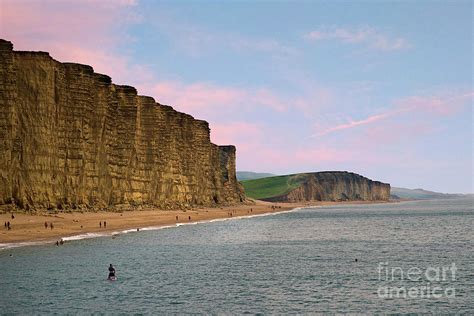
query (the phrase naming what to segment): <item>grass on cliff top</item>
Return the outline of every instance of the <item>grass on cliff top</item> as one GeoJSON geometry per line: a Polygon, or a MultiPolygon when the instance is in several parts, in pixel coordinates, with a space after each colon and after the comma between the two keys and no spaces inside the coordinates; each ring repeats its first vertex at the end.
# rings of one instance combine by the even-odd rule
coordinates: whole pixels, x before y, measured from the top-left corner
{"type": "Polygon", "coordinates": [[[283,195],[298,187],[306,179],[306,175],[302,174],[295,175],[290,175],[271,177],[252,180],[245,180],[241,182],[245,190],[246,195],[251,198],[256,199],[263,199],[283,195]]]}

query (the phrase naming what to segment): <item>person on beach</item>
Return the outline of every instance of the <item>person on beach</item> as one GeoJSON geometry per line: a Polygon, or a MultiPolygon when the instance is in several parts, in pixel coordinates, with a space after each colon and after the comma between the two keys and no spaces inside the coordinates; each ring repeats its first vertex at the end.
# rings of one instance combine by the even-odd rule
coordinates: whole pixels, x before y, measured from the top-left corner
{"type": "Polygon", "coordinates": [[[176,216],[176,221],[178,221],[178,219],[179,219],[177,215],[176,216]]]}
{"type": "Polygon", "coordinates": [[[13,220],[15,218],[14,214],[12,214],[11,217],[13,220]]]}
{"type": "Polygon", "coordinates": [[[48,227],[48,224],[46,220],[44,224],[45,229],[49,228],[48,227]]]}
{"type": "Polygon", "coordinates": [[[56,241],[55,245],[56,243],[56,246],[59,246],[59,241],[56,241]]]}
{"type": "Polygon", "coordinates": [[[102,222],[100,220],[99,225],[101,229],[102,226],[102,222]]]}
{"type": "Polygon", "coordinates": [[[7,228],[7,222],[4,223],[5,228],[7,228]]]}
{"type": "Polygon", "coordinates": [[[52,221],[50,224],[50,229],[52,230],[54,227],[52,221]]]}
{"type": "Polygon", "coordinates": [[[189,221],[191,221],[191,216],[188,216],[189,221]]]}
{"type": "Polygon", "coordinates": [[[106,221],[104,221],[104,228],[106,228],[106,221]]]}
{"type": "Polygon", "coordinates": [[[7,229],[10,230],[11,228],[9,220],[7,223],[7,229]]]}
{"type": "Polygon", "coordinates": [[[111,278],[115,278],[115,269],[111,263],[108,269],[109,271],[109,273],[108,278],[111,279],[111,278]]]}
{"type": "Polygon", "coordinates": [[[59,241],[60,245],[63,245],[64,243],[63,239],[62,239],[59,241]]]}

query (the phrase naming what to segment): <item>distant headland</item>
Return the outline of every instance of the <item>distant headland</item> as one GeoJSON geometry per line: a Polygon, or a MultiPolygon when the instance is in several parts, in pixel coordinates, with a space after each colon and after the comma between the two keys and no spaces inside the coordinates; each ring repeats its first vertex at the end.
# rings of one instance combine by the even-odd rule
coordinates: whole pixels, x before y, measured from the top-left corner
{"type": "Polygon", "coordinates": [[[274,202],[291,202],[314,201],[388,201],[390,198],[390,184],[374,181],[354,173],[342,171],[326,171],[324,172],[304,173],[263,178],[257,177],[257,179],[242,181],[247,196],[256,199],[274,202]]]}

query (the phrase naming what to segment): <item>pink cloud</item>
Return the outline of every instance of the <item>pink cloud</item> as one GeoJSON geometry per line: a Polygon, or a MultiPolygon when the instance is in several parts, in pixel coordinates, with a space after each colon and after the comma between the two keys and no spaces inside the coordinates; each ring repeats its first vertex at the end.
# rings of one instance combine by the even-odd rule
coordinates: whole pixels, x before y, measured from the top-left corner
{"type": "Polygon", "coordinates": [[[234,88],[222,87],[202,82],[187,84],[175,81],[165,81],[163,82],[159,82],[150,87],[143,87],[144,90],[155,96],[160,103],[175,105],[177,107],[182,110],[193,112],[210,108],[214,109],[231,105],[233,105],[243,100],[246,96],[246,91],[234,88]]]}
{"type": "Polygon", "coordinates": [[[319,132],[312,135],[312,137],[315,137],[324,136],[331,133],[342,130],[349,129],[359,126],[373,123],[387,118],[395,114],[397,112],[389,112],[383,114],[373,115],[361,120],[351,120],[349,123],[337,125],[319,132]]]}
{"type": "Polygon", "coordinates": [[[211,115],[219,114],[224,117],[228,117],[237,111],[241,113],[244,111],[252,112],[256,109],[263,108],[280,113],[284,113],[292,109],[303,110],[310,107],[307,100],[301,97],[294,98],[267,88],[256,88],[232,87],[203,82],[186,83],[178,81],[163,81],[150,84],[146,83],[138,86],[139,90],[144,93],[154,96],[159,103],[172,105],[178,110],[187,112],[198,117],[208,118],[211,115]]]}
{"type": "Polygon", "coordinates": [[[254,145],[259,144],[263,137],[264,131],[262,126],[257,124],[245,122],[238,121],[236,122],[231,122],[226,124],[222,124],[215,123],[210,126],[211,132],[211,139],[214,143],[219,144],[238,144],[239,150],[243,150],[245,148],[252,149],[254,145]],[[250,141],[251,145],[247,145],[250,141]]]}
{"type": "Polygon", "coordinates": [[[291,152],[274,146],[265,141],[272,132],[270,129],[260,124],[250,123],[248,122],[238,121],[225,124],[219,123],[215,123],[211,124],[211,139],[214,143],[221,144],[234,144],[237,148],[238,162],[238,169],[242,170],[246,168],[254,169],[254,165],[269,166],[273,167],[278,166],[287,166],[290,161],[291,152]]]}
{"type": "MultiPolygon", "coordinates": [[[[468,104],[472,104],[472,100],[474,93],[470,92],[450,92],[452,93],[428,96],[412,96],[393,101],[394,105],[391,110],[378,114],[371,115],[363,119],[357,120],[349,119],[348,123],[339,124],[316,132],[310,137],[321,137],[336,132],[367,125],[371,125],[380,121],[401,116],[405,114],[409,116],[404,122],[418,118],[422,121],[429,115],[440,116],[453,115],[457,113],[468,104]]],[[[398,127],[403,130],[403,126],[398,127]]]]}
{"type": "Polygon", "coordinates": [[[244,170],[248,169],[253,170],[258,166],[268,171],[275,170],[290,170],[296,166],[302,170],[317,170],[332,163],[342,163],[353,160],[357,157],[360,157],[357,152],[351,149],[332,148],[326,144],[315,144],[311,143],[303,144],[287,142],[275,142],[273,135],[277,135],[278,126],[267,126],[260,124],[239,121],[226,124],[218,123],[211,124],[211,139],[214,143],[221,144],[234,144],[237,148],[238,162],[238,170],[244,170]]]}
{"type": "Polygon", "coordinates": [[[132,65],[128,58],[115,52],[117,47],[131,40],[123,30],[123,26],[133,23],[139,19],[132,9],[136,1],[126,0],[115,1],[111,0],[61,1],[57,0],[41,1],[24,1],[2,0],[0,4],[0,28],[2,37],[13,42],[15,50],[41,50],[49,52],[52,57],[60,61],[69,61],[91,65],[96,71],[108,74],[115,80],[126,82],[126,78],[130,77],[144,80],[150,76],[143,68],[132,65]]]}
{"type": "Polygon", "coordinates": [[[110,45],[123,38],[123,34],[113,34],[119,24],[130,22],[132,14],[128,14],[127,9],[134,3],[129,1],[61,1],[57,0],[41,1],[22,1],[4,0],[0,3],[1,9],[1,22],[2,35],[14,41],[22,49],[31,49],[32,46],[49,48],[49,44],[53,42],[80,43],[82,47],[94,45],[98,47],[110,45]]]}
{"type": "Polygon", "coordinates": [[[346,43],[357,44],[364,44],[373,49],[384,51],[391,51],[404,49],[410,46],[406,39],[399,37],[393,38],[381,33],[374,28],[366,27],[361,27],[353,29],[338,27],[332,27],[324,29],[312,31],[304,35],[304,38],[311,41],[336,40],[346,43]]]}
{"type": "Polygon", "coordinates": [[[302,146],[296,143],[276,142],[271,135],[275,135],[277,127],[241,121],[226,123],[214,123],[210,125],[211,131],[211,139],[214,143],[221,144],[233,144],[237,147],[238,161],[238,167],[240,170],[249,169],[255,169],[255,166],[262,166],[271,169],[289,169],[293,166],[305,167],[309,170],[318,166],[323,163],[334,162],[342,162],[353,158],[353,154],[347,150],[336,149],[320,144],[316,146],[309,144],[302,146]]]}
{"type": "MultiPolygon", "coordinates": [[[[321,170],[328,166],[332,169],[337,168],[347,169],[351,167],[351,171],[359,172],[370,177],[371,173],[378,168],[385,168],[389,165],[391,170],[403,170],[416,174],[421,170],[445,168],[444,163],[433,157],[420,155],[419,150],[424,144],[421,140],[429,140],[429,136],[444,129],[443,120],[448,116],[458,115],[472,104],[473,92],[459,91],[439,91],[431,95],[412,96],[395,100],[392,107],[385,111],[359,120],[354,124],[346,123],[333,125],[345,127],[331,132],[337,134],[337,142],[332,138],[322,136],[317,139],[317,148],[327,148],[335,154],[334,161],[316,160],[317,162],[312,165],[314,170],[321,170]],[[338,162],[338,153],[342,156],[338,162]]],[[[393,171],[391,177],[384,180],[392,183],[398,175],[393,171]]],[[[310,162],[305,163],[311,168],[310,162]]],[[[420,180],[415,178],[414,183],[420,180]]],[[[306,164],[302,162],[302,166],[306,164]]]]}
{"type": "Polygon", "coordinates": [[[250,145],[248,142],[243,146],[237,146],[237,151],[239,156],[238,163],[238,169],[243,170],[255,170],[260,168],[261,171],[288,170],[287,172],[298,171],[310,171],[321,170],[330,165],[338,163],[343,164],[344,162],[353,161],[360,157],[355,151],[347,149],[333,148],[319,144],[308,144],[304,147],[297,146],[290,144],[283,146],[273,146],[264,142],[255,142],[249,139],[250,145]]]}
{"type": "Polygon", "coordinates": [[[382,123],[384,124],[376,124],[365,130],[357,137],[353,137],[353,145],[363,148],[372,147],[374,143],[382,146],[384,145],[392,147],[398,144],[408,144],[408,140],[416,138],[433,132],[435,128],[429,121],[411,120],[407,119],[402,121],[398,120],[393,121],[387,120],[382,123]],[[370,143],[366,141],[370,139],[370,143]]]}
{"type": "Polygon", "coordinates": [[[277,95],[272,91],[268,89],[262,88],[256,91],[251,95],[250,99],[254,102],[271,108],[276,111],[281,112],[285,112],[291,104],[280,96],[277,95]]]}
{"type": "Polygon", "coordinates": [[[474,94],[473,92],[463,92],[455,91],[457,92],[438,93],[440,94],[429,96],[412,96],[395,101],[395,106],[402,111],[415,111],[422,112],[426,114],[441,115],[453,115],[460,111],[463,107],[472,102],[474,94]]]}

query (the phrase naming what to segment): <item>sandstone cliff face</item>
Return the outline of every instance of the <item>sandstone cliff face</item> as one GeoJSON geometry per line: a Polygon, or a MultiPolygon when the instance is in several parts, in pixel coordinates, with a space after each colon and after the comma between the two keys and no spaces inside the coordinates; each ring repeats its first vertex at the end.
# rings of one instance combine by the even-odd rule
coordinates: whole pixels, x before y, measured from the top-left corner
{"type": "Polygon", "coordinates": [[[319,172],[300,175],[304,179],[298,187],[284,195],[279,196],[266,199],[264,200],[271,201],[293,202],[310,201],[388,201],[390,197],[390,184],[374,181],[357,174],[348,172],[319,172]]]}
{"type": "Polygon", "coordinates": [[[90,66],[71,63],[61,63],[51,58],[48,53],[14,51],[11,42],[0,40],[0,205],[13,203],[23,208],[111,207],[118,204],[153,205],[166,208],[199,205],[213,205],[239,202],[244,199],[244,192],[235,177],[235,146],[218,146],[211,143],[208,123],[176,111],[172,107],[156,103],[152,97],[139,96],[134,87],[113,85],[109,76],[95,73],[90,66]]]}

